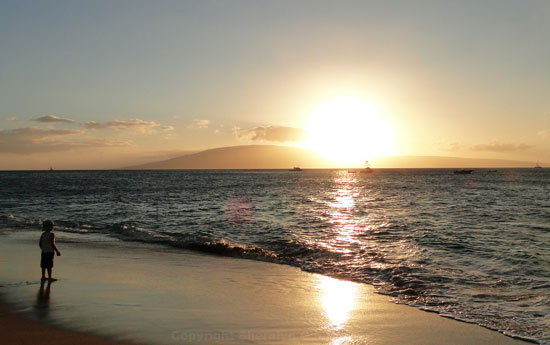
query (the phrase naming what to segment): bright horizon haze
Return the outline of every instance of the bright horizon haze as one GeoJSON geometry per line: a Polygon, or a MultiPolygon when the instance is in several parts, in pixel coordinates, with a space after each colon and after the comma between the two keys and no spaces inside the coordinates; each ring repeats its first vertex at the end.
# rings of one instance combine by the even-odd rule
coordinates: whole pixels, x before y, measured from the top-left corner
{"type": "Polygon", "coordinates": [[[550,30],[550,2],[542,0],[441,1],[225,1],[59,1],[37,2],[0,0],[0,169],[95,169],[120,167],[167,159],[193,151],[239,145],[284,145],[310,149],[340,165],[361,165],[363,161],[385,156],[442,156],[550,162],[550,46],[547,41],[550,30]]]}

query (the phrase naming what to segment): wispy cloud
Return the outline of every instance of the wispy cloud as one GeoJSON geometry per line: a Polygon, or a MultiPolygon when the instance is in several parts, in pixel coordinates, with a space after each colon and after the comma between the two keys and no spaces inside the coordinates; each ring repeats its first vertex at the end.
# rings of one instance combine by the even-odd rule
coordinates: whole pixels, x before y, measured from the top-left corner
{"type": "Polygon", "coordinates": [[[540,130],[542,131],[537,132],[537,136],[544,138],[546,138],[550,137],[550,129],[543,129],[545,130],[540,130]]]}
{"type": "Polygon", "coordinates": [[[210,122],[210,120],[206,119],[195,119],[193,123],[193,124],[186,125],[188,126],[186,127],[190,129],[197,128],[206,128],[209,126],[210,122]]]}
{"type": "Polygon", "coordinates": [[[83,133],[81,130],[67,129],[46,129],[35,127],[27,127],[8,130],[0,130],[0,152],[17,153],[28,154],[26,153],[45,152],[64,150],[63,145],[57,141],[57,138],[83,133]]]}
{"type": "Polygon", "coordinates": [[[535,146],[523,143],[504,143],[494,140],[486,144],[480,144],[474,145],[470,148],[475,151],[481,151],[500,152],[504,152],[521,151],[530,149],[535,146]]]}
{"type": "Polygon", "coordinates": [[[127,139],[111,138],[91,138],[93,139],[88,139],[78,142],[67,143],[71,149],[80,148],[89,148],[110,147],[121,147],[134,146],[133,141],[127,139]]]}
{"type": "Polygon", "coordinates": [[[78,149],[109,147],[121,147],[130,146],[134,143],[128,140],[113,138],[82,138],[83,130],[67,129],[47,129],[35,127],[28,127],[9,130],[0,130],[0,152],[19,154],[25,154],[68,151],[78,149]]]}
{"type": "Polygon", "coordinates": [[[458,150],[462,149],[463,145],[458,142],[436,142],[438,143],[434,143],[439,147],[440,150],[449,151],[460,151],[458,150]]]}
{"type": "Polygon", "coordinates": [[[173,126],[161,125],[153,121],[147,121],[139,119],[119,119],[101,123],[92,121],[82,124],[84,128],[92,130],[104,130],[108,129],[125,130],[133,130],[141,132],[146,132],[147,130],[156,129],[165,130],[163,131],[173,130],[173,126]]]}
{"type": "Polygon", "coordinates": [[[210,122],[209,120],[205,119],[198,119],[196,120],[195,121],[195,125],[200,128],[204,128],[208,126],[210,122]]]}
{"type": "MultiPolygon", "coordinates": [[[[159,124],[153,121],[147,121],[139,119],[118,119],[101,123],[92,121],[78,124],[83,128],[75,129],[31,126],[23,128],[0,130],[0,152],[18,154],[27,154],[49,152],[56,152],[85,149],[134,146],[133,142],[126,138],[106,137],[99,131],[108,129],[129,131],[149,135],[173,130],[172,126],[159,124]]],[[[65,119],[50,115],[31,120],[47,124],[57,123],[74,124],[73,120],[65,119]]]]}
{"type": "Polygon", "coordinates": [[[15,117],[9,117],[5,119],[8,121],[11,122],[23,122],[15,117]]]}
{"type": "Polygon", "coordinates": [[[48,116],[37,117],[39,118],[32,119],[32,121],[44,123],[74,123],[75,121],[71,119],[62,118],[52,115],[46,115],[48,116]]]}
{"type": "Polygon", "coordinates": [[[56,136],[82,133],[82,130],[68,129],[48,129],[36,127],[27,127],[25,128],[21,128],[6,130],[0,130],[0,138],[5,139],[21,138],[22,139],[38,139],[56,136]]]}
{"type": "Polygon", "coordinates": [[[256,141],[279,142],[297,142],[303,139],[305,135],[305,131],[303,129],[297,128],[278,126],[261,126],[250,129],[242,130],[237,127],[233,127],[233,132],[239,140],[248,141],[256,141]]]}

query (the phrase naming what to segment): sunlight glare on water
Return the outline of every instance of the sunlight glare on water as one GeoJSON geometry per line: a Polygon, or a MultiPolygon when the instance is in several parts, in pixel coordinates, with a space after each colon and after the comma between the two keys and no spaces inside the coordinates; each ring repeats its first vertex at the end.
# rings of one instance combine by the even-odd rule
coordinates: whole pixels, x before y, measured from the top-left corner
{"type": "Polygon", "coordinates": [[[333,201],[329,202],[327,212],[330,218],[329,221],[333,226],[331,230],[333,234],[332,238],[325,246],[337,252],[344,253],[350,253],[352,244],[359,244],[356,237],[362,230],[363,226],[360,221],[355,215],[357,211],[356,199],[360,194],[360,190],[357,184],[358,180],[344,171],[340,171],[338,177],[334,180],[338,187],[332,194],[333,201]]]}
{"type": "Polygon", "coordinates": [[[341,345],[348,344],[352,343],[353,339],[351,336],[342,336],[344,337],[339,337],[332,340],[330,344],[331,345],[341,345]]]}

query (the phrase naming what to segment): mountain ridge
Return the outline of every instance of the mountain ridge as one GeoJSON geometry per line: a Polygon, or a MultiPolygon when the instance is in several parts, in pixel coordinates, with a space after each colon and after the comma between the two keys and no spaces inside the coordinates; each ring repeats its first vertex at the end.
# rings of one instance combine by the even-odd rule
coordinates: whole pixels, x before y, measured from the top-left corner
{"type": "MultiPolygon", "coordinates": [[[[165,160],[158,161],[122,168],[131,170],[164,169],[244,169],[287,169],[297,166],[304,168],[353,168],[357,169],[358,167],[346,166],[332,162],[313,151],[296,147],[272,145],[243,145],[209,149],[165,160]]],[[[534,167],[534,162],[508,160],[434,156],[390,156],[375,158],[370,161],[374,168],[523,168],[534,167]]]]}
{"type": "Polygon", "coordinates": [[[310,150],[287,146],[267,145],[242,145],[209,149],[195,153],[181,156],[166,160],[127,167],[124,169],[281,169],[290,168],[297,166],[308,168],[329,167],[331,163],[316,153],[310,150]]]}

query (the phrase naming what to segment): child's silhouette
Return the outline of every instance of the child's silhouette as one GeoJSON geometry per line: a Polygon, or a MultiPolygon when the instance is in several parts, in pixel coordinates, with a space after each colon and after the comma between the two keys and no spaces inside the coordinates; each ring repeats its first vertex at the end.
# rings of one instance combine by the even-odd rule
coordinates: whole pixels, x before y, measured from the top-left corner
{"type": "Polygon", "coordinates": [[[61,255],[60,251],[57,248],[55,242],[55,235],[52,231],[54,227],[54,223],[50,220],[45,220],[43,223],[43,232],[40,238],[39,245],[42,251],[41,258],[42,280],[46,280],[45,273],[47,269],[48,274],[48,278],[50,281],[55,280],[52,276],[53,261],[54,257],[54,253],[57,253],[57,257],[61,255]]]}

